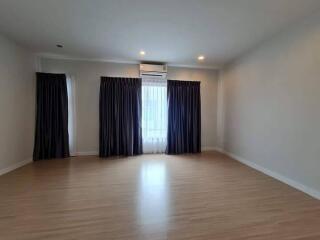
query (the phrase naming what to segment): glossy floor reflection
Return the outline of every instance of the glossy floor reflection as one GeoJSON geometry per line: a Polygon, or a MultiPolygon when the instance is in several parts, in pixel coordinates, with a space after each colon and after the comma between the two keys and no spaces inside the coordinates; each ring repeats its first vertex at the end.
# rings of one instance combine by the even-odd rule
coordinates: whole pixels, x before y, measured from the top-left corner
{"type": "Polygon", "coordinates": [[[143,225],[142,230],[146,234],[150,234],[153,232],[161,232],[165,233],[167,226],[169,222],[169,189],[167,178],[167,172],[166,163],[162,161],[152,161],[142,163],[140,173],[139,190],[138,197],[139,201],[138,208],[139,212],[138,217],[139,215],[138,221],[143,225]]]}
{"type": "Polygon", "coordinates": [[[71,159],[45,161],[33,163],[0,177],[0,240],[69,240],[73,239],[82,240],[194,240],[269,240],[273,239],[290,240],[307,240],[320,239],[320,202],[288,186],[243,165],[219,153],[209,152],[203,154],[178,156],[156,155],[146,155],[126,158],[108,159],[100,159],[96,157],[79,157],[71,159]]]}

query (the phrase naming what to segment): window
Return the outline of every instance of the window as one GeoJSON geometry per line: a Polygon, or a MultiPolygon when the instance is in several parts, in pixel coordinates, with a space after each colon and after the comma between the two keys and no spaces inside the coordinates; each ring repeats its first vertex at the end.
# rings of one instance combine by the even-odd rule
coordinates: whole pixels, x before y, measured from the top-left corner
{"type": "Polygon", "coordinates": [[[154,77],[143,77],[142,80],[142,127],[143,149],[144,153],[162,153],[166,150],[167,128],[167,81],[162,78],[154,77]]]}
{"type": "Polygon", "coordinates": [[[76,152],[75,145],[76,134],[75,115],[75,84],[73,79],[71,76],[67,76],[67,82],[68,102],[68,123],[69,141],[70,155],[73,156],[75,156],[76,152]]]}

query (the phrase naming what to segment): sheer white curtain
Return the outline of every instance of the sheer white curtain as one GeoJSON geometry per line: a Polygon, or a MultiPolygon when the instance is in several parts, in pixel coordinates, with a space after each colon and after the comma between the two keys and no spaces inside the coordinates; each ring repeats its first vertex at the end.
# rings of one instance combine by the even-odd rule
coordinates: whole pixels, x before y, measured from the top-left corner
{"type": "Polygon", "coordinates": [[[165,152],[167,140],[167,81],[161,78],[157,77],[142,77],[142,127],[143,149],[143,153],[161,153],[165,152]]]}
{"type": "Polygon", "coordinates": [[[75,157],[76,153],[75,143],[76,137],[76,124],[75,105],[75,83],[73,77],[67,75],[67,82],[68,102],[68,122],[69,142],[70,155],[75,157]]]}

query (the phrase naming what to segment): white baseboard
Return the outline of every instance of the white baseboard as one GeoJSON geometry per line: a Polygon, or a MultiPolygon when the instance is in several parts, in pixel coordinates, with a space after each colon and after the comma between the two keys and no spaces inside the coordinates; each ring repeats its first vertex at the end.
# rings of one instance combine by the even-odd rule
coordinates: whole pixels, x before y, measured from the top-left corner
{"type": "Polygon", "coordinates": [[[85,152],[80,152],[72,153],[71,156],[98,156],[99,154],[99,152],[97,151],[89,151],[85,152]]]}
{"type": "Polygon", "coordinates": [[[219,147],[215,147],[214,150],[215,151],[222,153],[224,153],[224,150],[223,149],[219,147]]]}
{"type": "Polygon", "coordinates": [[[206,147],[201,147],[201,151],[219,151],[219,148],[215,147],[205,146],[206,147]]]}
{"type": "Polygon", "coordinates": [[[316,190],[298,182],[282,175],[278,173],[261,166],[257,164],[247,160],[232,153],[221,150],[221,152],[238,161],[252,168],[265,174],[282,182],[290,186],[307,194],[319,200],[320,200],[320,192],[316,190]]]}
{"type": "Polygon", "coordinates": [[[30,159],[25,160],[14,164],[10,166],[3,169],[0,169],[0,176],[7,173],[12,171],[25,165],[32,162],[32,161],[31,157],[30,159]]]}
{"type": "MultiPolygon", "coordinates": [[[[99,154],[99,152],[97,151],[87,151],[83,152],[79,152],[71,153],[71,156],[98,156],[99,154]]],[[[221,148],[213,147],[201,147],[201,150],[204,151],[217,151],[222,152],[222,149],[221,148]]]]}

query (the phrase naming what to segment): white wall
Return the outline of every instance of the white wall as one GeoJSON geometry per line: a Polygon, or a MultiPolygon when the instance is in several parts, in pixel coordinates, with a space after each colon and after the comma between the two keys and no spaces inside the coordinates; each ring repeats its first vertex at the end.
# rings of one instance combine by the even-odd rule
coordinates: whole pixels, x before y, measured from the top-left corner
{"type": "Polygon", "coordinates": [[[30,53],[0,35],[0,174],[5,172],[25,162],[31,160],[32,156],[34,136],[35,114],[35,57],[30,53]]]}
{"type": "Polygon", "coordinates": [[[320,13],[297,25],[268,41],[258,48],[252,51],[225,68],[222,73],[222,80],[224,87],[224,145],[224,149],[238,157],[247,160],[255,166],[259,166],[267,171],[275,173],[275,176],[281,176],[294,183],[300,184],[301,189],[305,188],[316,195],[320,193],[320,13]]]}
{"type": "MultiPolygon", "coordinates": [[[[116,76],[139,77],[139,69],[137,64],[127,64],[72,60],[50,59],[45,58],[41,60],[41,68],[43,72],[64,73],[71,75],[75,79],[76,107],[76,152],[87,154],[98,152],[99,114],[99,89],[101,76],[116,76]]],[[[198,69],[176,68],[170,67],[168,71],[168,79],[197,80],[201,81],[202,107],[202,146],[205,148],[212,148],[216,146],[216,121],[217,87],[217,71],[198,69]]]]}

